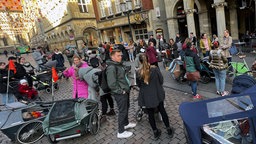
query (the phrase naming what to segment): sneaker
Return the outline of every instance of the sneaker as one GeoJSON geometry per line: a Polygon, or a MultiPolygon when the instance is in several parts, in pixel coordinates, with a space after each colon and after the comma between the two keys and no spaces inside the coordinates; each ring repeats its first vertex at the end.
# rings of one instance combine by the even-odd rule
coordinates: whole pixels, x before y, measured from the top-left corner
{"type": "Polygon", "coordinates": [[[111,109],[109,112],[108,111],[106,115],[109,116],[114,116],[116,114],[114,110],[115,109],[111,109]]]}
{"type": "Polygon", "coordinates": [[[225,91],[221,93],[221,96],[224,96],[229,95],[229,92],[227,91],[225,91]]]}
{"type": "Polygon", "coordinates": [[[161,130],[157,129],[158,130],[154,130],[154,140],[158,140],[161,135],[161,130]]]}
{"type": "Polygon", "coordinates": [[[221,95],[221,94],[218,90],[216,93],[217,95],[221,95]]]}
{"type": "Polygon", "coordinates": [[[195,94],[197,95],[193,96],[193,99],[201,99],[202,98],[199,94],[195,94]]]}
{"type": "Polygon", "coordinates": [[[174,133],[174,129],[172,127],[168,127],[170,128],[167,128],[167,132],[171,139],[173,137],[174,133]]]}
{"type": "Polygon", "coordinates": [[[133,134],[134,133],[127,131],[122,132],[124,133],[119,133],[117,134],[117,138],[128,138],[132,136],[133,134]]]}
{"type": "Polygon", "coordinates": [[[128,125],[124,126],[124,129],[128,129],[133,128],[136,126],[136,123],[129,123],[128,125]]]}

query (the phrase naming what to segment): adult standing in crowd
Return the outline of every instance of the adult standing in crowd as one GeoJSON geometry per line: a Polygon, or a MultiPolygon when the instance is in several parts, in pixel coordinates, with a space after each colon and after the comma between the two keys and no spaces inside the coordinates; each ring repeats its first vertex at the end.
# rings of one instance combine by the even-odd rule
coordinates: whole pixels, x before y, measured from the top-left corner
{"type": "Polygon", "coordinates": [[[154,35],[150,35],[150,37],[148,41],[148,46],[151,41],[154,45],[155,48],[156,46],[156,39],[152,36],[154,35]]]}
{"type": "Polygon", "coordinates": [[[215,42],[219,42],[219,40],[216,34],[213,34],[212,44],[215,42]]]}
{"type": "Polygon", "coordinates": [[[166,42],[166,41],[161,34],[160,36],[159,34],[159,48],[158,46],[159,51],[163,50],[164,46],[164,45],[166,42]]]}
{"type": "Polygon", "coordinates": [[[182,40],[179,33],[176,34],[175,43],[179,43],[180,42],[181,44],[182,40]]]}
{"type": "Polygon", "coordinates": [[[169,40],[169,46],[171,53],[172,58],[175,59],[179,57],[178,50],[178,48],[176,44],[172,38],[169,40]]]}
{"type": "Polygon", "coordinates": [[[232,57],[229,51],[230,47],[231,49],[232,43],[232,38],[229,34],[229,31],[228,30],[224,30],[224,36],[223,41],[220,47],[223,51],[224,52],[224,56],[228,59],[228,63],[230,63],[232,61],[232,57]]]}
{"type": "Polygon", "coordinates": [[[42,47],[38,46],[40,47],[37,47],[36,51],[35,48],[32,54],[32,56],[35,61],[37,65],[36,69],[39,70],[40,69],[39,66],[40,65],[44,63],[44,61],[43,60],[45,55],[42,51],[42,47]]]}
{"type": "Polygon", "coordinates": [[[134,60],[134,44],[133,40],[130,40],[130,41],[127,47],[126,48],[128,52],[130,61],[131,62],[135,61],[134,60]]]}
{"type": "Polygon", "coordinates": [[[197,39],[195,35],[192,33],[194,32],[190,32],[190,38],[189,36],[190,42],[192,42],[193,45],[197,45],[197,39]]]}
{"type": "Polygon", "coordinates": [[[149,63],[152,65],[154,65],[158,67],[158,61],[157,56],[158,56],[155,48],[154,47],[153,43],[151,42],[150,41],[149,46],[146,50],[146,54],[148,57],[149,63]]]}
{"type": "Polygon", "coordinates": [[[204,57],[209,56],[209,53],[211,49],[212,44],[210,39],[208,38],[206,33],[203,33],[201,36],[200,44],[200,48],[202,52],[204,57]]]}
{"type": "Polygon", "coordinates": [[[217,92],[215,92],[219,95],[224,96],[229,94],[228,91],[225,91],[226,72],[226,70],[228,66],[228,61],[226,57],[224,56],[224,52],[220,49],[219,48],[219,42],[214,42],[213,49],[212,51],[211,49],[209,60],[210,64],[210,68],[212,68],[215,76],[215,81],[217,92]]]}
{"type": "Polygon", "coordinates": [[[126,131],[124,130],[131,128],[133,128],[137,125],[134,123],[129,123],[128,117],[129,101],[130,82],[129,82],[124,66],[122,62],[122,53],[119,49],[114,49],[111,53],[111,60],[107,62],[108,66],[106,72],[108,85],[111,90],[111,93],[115,100],[116,101],[119,113],[118,114],[118,132],[117,137],[120,138],[128,138],[132,136],[133,134],[132,132],[126,131]]]}
{"type": "Polygon", "coordinates": [[[148,113],[148,119],[150,124],[153,131],[155,140],[159,138],[161,134],[161,130],[157,128],[155,120],[155,109],[157,108],[159,111],[162,117],[164,123],[166,127],[168,135],[173,138],[173,130],[170,126],[169,120],[168,116],[164,107],[165,92],[163,86],[163,77],[159,69],[155,66],[150,65],[148,59],[148,57],[144,54],[143,54],[139,56],[139,58],[141,65],[140,69],[138,71],[137,77],[136,79],[137,83],[140,88],[139,96],[138,101],[140,107],[141,107],[145,106],[148,113]]]}
{"type": "Polygon", "coordinates": [[[64,67],[64,58],[62,54],[58,49],[54,49],[54,54],[52,56],[52,61],[56,60],[57,62],[56,67],[64,67]]]}
{"type": "Polygon", "coordinates": [[[71,67],[72,65],[72,59],[74,55],[74,50],[70,49],[66,49],[65,52],[66,57],[67,56],[68,61],[70,65],[71,67]]]}
{"type": "MultiPolygon", "coordinates": [[[[198,56],[193,51],[194,47],[191,43],[187,43],[187,48],[185,54],[184,60],[186,64],[186,69],[187,73],[192,73],[196,71],[200,71],[201,70],[200,65],[200,60],[198,56]]],[[[195,80],[190,82],[193,96],[194,99],[201,99],[201,97],[197,92],[197,81],[195,80]]]]}
{"type": "Polygon", "coordinates": [[[73,65],[65,70],[63,73],[65,77],[72,77],[73,85],[73,98],[88,98],[88,85],[84,80],[80,80],[79,78],[79,74],[78,73],[80,68],[84,68],[88,67],[87,63],[83,61],[82,61],[80,57],[76,55],[74,55],[73,60],[73,65]]]}

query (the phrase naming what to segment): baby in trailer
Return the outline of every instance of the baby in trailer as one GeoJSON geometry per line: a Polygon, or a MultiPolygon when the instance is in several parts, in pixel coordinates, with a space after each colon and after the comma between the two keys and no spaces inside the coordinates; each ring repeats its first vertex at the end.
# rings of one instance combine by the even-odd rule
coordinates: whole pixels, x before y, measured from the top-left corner
{"type": "Polygon", "coordinates": [[[18,91],[21,96],[21,99],[28,100],[33,100],[37,98],[38,94],[38,93],[33,87],[29,87],[27,80],[23,79],[21,81],[20,79],[20,84],[18,86],[18,91]]]}

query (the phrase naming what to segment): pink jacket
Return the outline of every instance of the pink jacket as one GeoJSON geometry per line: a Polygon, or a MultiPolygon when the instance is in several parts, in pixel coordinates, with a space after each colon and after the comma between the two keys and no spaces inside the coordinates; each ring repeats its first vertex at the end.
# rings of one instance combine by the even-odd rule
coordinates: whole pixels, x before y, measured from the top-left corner
{"type": "MultiPolygon", "coordinates": [[[[78,79],[76,79],[75,74],[75,70],[73,66],[68,69],[68,70],[63,72],[64,76],[68,77],[72,77],[73,83],[73,98],[76,98],[76,91],[77,93],[78,99],[79,97],[82,98],[86,98],[87,100],[88,96],[88,85],[85,81],[78,79]]],[[[85,61],[80,68],[84,68],[89,66],[87,64],[85,61]]]]}

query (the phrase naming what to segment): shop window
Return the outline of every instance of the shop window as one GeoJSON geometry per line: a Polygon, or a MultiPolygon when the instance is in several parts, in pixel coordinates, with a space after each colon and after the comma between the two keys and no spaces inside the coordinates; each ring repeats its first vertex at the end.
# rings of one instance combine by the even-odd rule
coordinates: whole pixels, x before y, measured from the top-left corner
{"type": "Polygon", "coordinates": [[[116,13],[121,13],[121,11],[120,0],[115,0],[115,3],[116,13]]]}
{"type": "Polygon", "coordinates": [[[88,13],[88,8],[86,2],[85,4],[85,0],[78,0],[78,6],[81,13],[88,13]]]}

